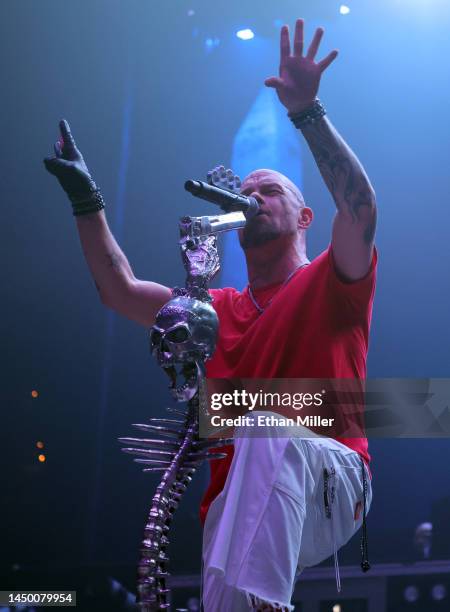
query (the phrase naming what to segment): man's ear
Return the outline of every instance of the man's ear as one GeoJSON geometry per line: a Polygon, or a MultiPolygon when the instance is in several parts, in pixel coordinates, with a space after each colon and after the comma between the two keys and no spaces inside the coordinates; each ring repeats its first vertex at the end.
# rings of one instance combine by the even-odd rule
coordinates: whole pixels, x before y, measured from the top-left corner
{"type": "Polygon", "coordinates": [[[312,209],[306,206],[302,206],[299,211],[298,224],[298,228],[304,230],[308,229],[311,224],[313,220],[313,213],[312,209]]]}

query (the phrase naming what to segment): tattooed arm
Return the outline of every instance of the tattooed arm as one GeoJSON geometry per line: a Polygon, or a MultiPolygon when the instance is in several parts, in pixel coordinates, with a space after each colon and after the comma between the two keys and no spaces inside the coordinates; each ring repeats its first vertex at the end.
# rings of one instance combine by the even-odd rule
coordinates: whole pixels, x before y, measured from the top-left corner
{"type": "Polygon", "coordinates": [[[375,193],[360,162],[327,118],[324,117],[314,123],[305,126],[302,130],[315,159],[322,176],[335,202],[337,210],[333,225],[332,238],[333,253],[336,267],[343,276],[350,280],[356,280],[365,276],[369,268],[372,258],[376,221],[376,212],[375,193]]]}
{"type": "MultiPolygon", "coordinates": [[[[342,276],[349,280],[356,280],[364,276],[368,271],[372,257],[376,220],[375,193],[362,166],[354,154],[325,116],[313,123],[302,128],[302,132],[312,152],[324,180],[337,206],[337,213],[333,224],[332,243],[335,264],[342,276]]],[[[292,54],[288,26],[282,26],[280,38],[280,67],[279,76],[266,79],[265,84],[276,89],[279,99],[291,114],[300,112],[311,106],[316,98],[322,73],[338,55],[335,49],[319,62],[314,62],[323,34],[323,29],[317,29],[305,56],[303,54],[304,36],[303,32],[304,26],[303,20],[299,19],[296,23],[292,54]]]]}
{"type": "MultiPolygon", "coordinates": [[[[172,297],[169,288],[159,284],[136,279],[128,261],[115,240],[108,226],[104,210],[76,216],[77,225],[82,248],[88,265],[103,304],[128,318],[148,327],[153,324],[156,313],[172,297]]],[[[64,120],[60,122],[61,137],[54,146],[55,155],[46,158],[44,162],[46,169],[57,178],[60,184],[69,197],[90,197],[97,188],[73,137],[68,123],[64,120]]]]}
{"type": "Polygon", "coordinates": [[[103,304],[126,317],[148,327],[152,326],[157,312],[171,297],[171,293],[168,287],[153,282],[136,279],[127,259],[117,243],[108,226],[104,210],[96,213],[76,217],[77,224],[80,240],[85,257],[103,304]]]}

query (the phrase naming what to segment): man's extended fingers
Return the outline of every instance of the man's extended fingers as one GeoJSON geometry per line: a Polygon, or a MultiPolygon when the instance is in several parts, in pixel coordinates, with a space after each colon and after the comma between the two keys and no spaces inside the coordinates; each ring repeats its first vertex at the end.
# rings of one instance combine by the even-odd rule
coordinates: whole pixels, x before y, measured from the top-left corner
{"type": "Polygon", "coordinates": [[[287,25],[283,25],[281,29],[280,36],[280,61],[290,56],[290,48],[289,29],[287,25]]]}
{"type": "Polygon", "coordinates": [[[265,86],[277,89],[283,85],[283,80],[277,77],[270,77],[265,80],[265,86]]]}
{"type": "Polygon", "coordinates": [[[308,50],[306,57],[312,61],[315,57],[317,53],[320,43],[321,39],[323,35],[324,31],[322,28],[317,28],[311,43],[308,50]]]}
{"type": "Polygon", "coordinates": [[[57,158],[63,157],[62,156],[62,145],[61,140],[58,140],[54,145],[54,151],[57,158]]]}
{"type": "Polygon", "coordinates": [[[337,50],[333,50],[323,59],[319,62],[318,63],[321,72],[322,72],[332,63],[337,56],[338,55],[338,51],[337,50]]]}
{"type": "Polygon", "coordinates": [[[74,139],[71,132],[70,127],[67,121],[64,118],[59,124],[61,135],[63,139],[64,145],[65,146],[69,147],[69,149],[74,150],[76,147],[74,139]]]}
{"type": "Polygon", "coordinates": [[[44,164],[47,170],[52,174],[56,176],[63,170],[68,167],[68,162],[55,156],[51,156],[44,159],[44,164]]]}
{"type": "Polygon", "coordinates": [[[304,38],[304,22],[302,19],[298,19],[295,26],[294,47],[294,55],[301,57],[303,52],[304,38]]]}
{"type": "Polygon", "coordinates": [[[51,166],[56,159],[57,159],[56,156],[51,156],[44,158],[44,160],[43,161],[45,166],[47,167],[51,166]]]}

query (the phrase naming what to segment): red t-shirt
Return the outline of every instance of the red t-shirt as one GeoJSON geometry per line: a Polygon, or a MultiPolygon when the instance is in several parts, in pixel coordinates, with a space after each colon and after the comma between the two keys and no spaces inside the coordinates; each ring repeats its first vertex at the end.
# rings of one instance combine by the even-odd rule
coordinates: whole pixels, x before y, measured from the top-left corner
{"type": "MultiPolygon", "coordinates": [[[[344,282],[336,275],[331,246],[307,266],[298,270],[283,288],[281,282],[252,292],[262,309],[273,298],[268,308],[260,315],[249,296],[247,287],[241,293],[234,288],[214,289],[210,290],[220,324],[217,347],[212,359],[206,362],[207,378],[353,378],[366,379],[366,362],[376,275],[377,254],[375,249],[369,272],[364,278],[355,282],[344,282]]],[[[204,523],[209,506],[223,488],[233,456],[233,446],[228,446],[226,458],[210,461],[211,480],[201,503],[200,519],[204,523]]],[[[336,438],[341,442],[359,453],[368,465],[369,459],[367,438],[336,438]]]]}

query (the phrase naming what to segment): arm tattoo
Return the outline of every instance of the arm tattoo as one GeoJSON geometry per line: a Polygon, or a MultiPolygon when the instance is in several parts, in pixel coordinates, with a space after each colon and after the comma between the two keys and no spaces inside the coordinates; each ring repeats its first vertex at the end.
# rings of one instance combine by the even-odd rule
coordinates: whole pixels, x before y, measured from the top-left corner
{"type": "Polygon", "coordinates": [[[376,227],[377,216],[376,207],[375,207],[373,211],[372,217],[370,221],[366,226],[364,234],[364,239],[366,243],[370,245],[374,240],[376,227]]]}
{"type": "Polygon", "coordinates": [[[119,277],[123,281],[131,281],[134,277],[133,273],[128,261],[124,255],[120,252],[112,252],[106,254],[107,262],[108,266],[116,273],[116,278],[119,277]]]}
{"type": "Polygon", "coordinates": [[[375,194],[368,178],[361,164],[354,153],[348,146],[325,116],[312,124],[306,125],[302,130],[318,166],[320,172],[333,198],[338,209],[348,214],[355,224],[360,220],[362,209],[368,206],[372,211],[369,221],[364,231],[364,238],[369,244],[373,239],[376,221],[375,208],[375,194]]]}
{"type": "Polygon", "coordinates": [[[121,261],[119,256],[115,253],[110,253],[112,254],[107,254],[108,262],[109,262],[109,266],[115,269],[116,270],[120,270],[121,268],[121,261]]]}

